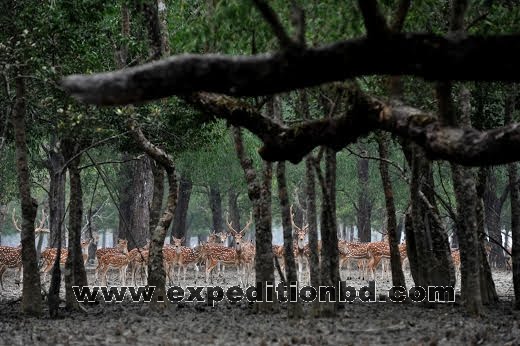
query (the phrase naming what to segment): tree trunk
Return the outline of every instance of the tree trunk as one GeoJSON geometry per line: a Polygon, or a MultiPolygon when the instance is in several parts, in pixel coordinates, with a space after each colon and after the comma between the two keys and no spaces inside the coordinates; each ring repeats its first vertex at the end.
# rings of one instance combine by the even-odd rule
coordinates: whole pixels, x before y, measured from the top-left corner
{"type": "Polygon", "coordinates": [[[47,167],[48,167],[50,179],[49,194],[49,247],[57,248],[59,236],[62,240],[62,244],[65,243],[65,233],[62,226],[65,214],[65,195],[66,177],[62,169],[65,163],[63,155],[60,146],[60,141],[55,138],[53,135],[48,153],[47,167]]]}
{"type": "Polygon", "coordinates": [[[228,193],[228,206],[231,222],[233,222],[233,225],[236,225],[236,229],[241,229],[240,218],[240,210],[238,206],[238,199],[239,193],[237,193],[234,187],[231,187],[228,193]]]}
{"type": "MultiPolygon", "coordinates": [[[[131,227],[128,236],[129,244],[128,242],[129,250],[138,247],[144,246],[150,237],[150,204],[153,198],[154,186],[153,179],[153,175],[151,167],[152,161],[147,155],[140,160],[136,162],[133,183],[134,191],[132,205],[131,227]]],[[[159,177],[163,173],[158,173],[159,177]]]]}
{"type": "MultiPolygon", "coordinates": [[[[265,162],[261,177],[257,177],[257,174],[253,166],[252,160],[247,156],[245,152],[241,128],[232,128],[236,152],[245,176],[248,192],[248,196],[253,205],[253,215],[255,222],[256,254],[255,259],[255,264],[256,282],[274,282],[274,270],[273,265],[272,242],[271,215],[271,191],[272,163],[265,162]]],[[[258,312],[268,313],[272,311],[273,307],[273,303],[269,302],[263,302],[255,305],[258,312]]],[[[272,115],[272,100],[269,103],[272,115]]]]}
{"type": "Polygon", "coordinates": [[[133,174],[135,162],[133,161],[127,161],[133,157],[129,154],[125,152],[122,155],[121,160],[127,162],[120,164],[120,170],[118,175],[120,180],[119,199],[119,223],[117,232],[113,232],[113,243],[116,244],[118,238],[123,239],[127,239],[127,235],[130,231],[132,211],[133,191],[133,174]]]}
{"type": "Polygon", "coordinates": [[[26,133],[26,124],[25,120],[26,112],[26,105],[25,100],[26,94],[25,83],[22,77],[17,76],[15,81],[16,87],[16,97],[11,120],[14,130],[15,144],[16,166],[18,178],[18,186],[21,200],[22,220],[22,230],[21,234],[22,252],[23,274],[22,305],[22,311],[26,314],[36,316],[40,316],[42,312],[41,285],[36,257],[34,224],[38,206],[36,200],[31,196],[30,179],[30,173],[28,165],[28,153],[26,133]]]}
{"type": "MultiPolygon", "coordinates": [[[[369,160],[364,158],[358,158],[358,179],[359,185],[357,215],[358,237],[361,242],[371,242],[371,223],[372,203],[370,198],[370,194],[368,190],[369,184],[369,160]]],[[[361,144],[359,148],[362,155],[366,155],[368,153],[361,144]]]]}
{"type": "MultiPolygon", "coordinates": [[[[321,285],[335,287],[336,291],[335,301],[338,302],[340,277],[339,272],[339,255],[337,231],[336,212],[336,154],[334,150],[329,148],[325,148],[325,178],[317,171],[322,193],[321,220],[321,230],[323,253],[328,255],[322,256],[321,263],[321,285]]],[[[334,316],[336,311],[337,303],[323,303],[321,310],[321,316],[334,316]]],[[[314,167],[319,170],[319,165],[314,167]]]]}
{"type": "Polygon", "coordinates": [[[83,211],[81,179],[79,167],[80,161],[80,155],[69,162],[80,150],[80,146],[71,139],[66,139],[64,142],[64,159],[68,162],[70,193],[69,204],[68,256],[65,267],[66,304],[68,309],[78,309],[78,303],[72,290],[72,286],[84,286],[88,285],[83,260],[81,244],[82,215],[83,211]]]}
{"type": "MultiPolygon", "coordinates": [[[[289,201],[285,171],[285,162],[282,161],[277,163],[277,172],[278,192],[282,216],[282,220],[284,244],[286,269],[286,284],[288,288],[290,284],[297,282],[296,266],[293,249],[293,238],[292,234],[293,232],[292,228],[289,201]]],[[[303,314],[302,306],[297,302],[291,302],[294,298],[299,299],[296,297],[292,297],[289,288],[288,291],[287,297],[288,301],[288,318],[301,318],[303,314]]]]}
{"type": "Polygon", "coordinates": [[[512,163],[508,165],[509,181],[511,188],[511,226],[512,248],[512,261],[514,293],[515,299],[514,305],[516,310],[520,309],[520,192],[518,186],[518,167],[517,163],[512,163]]]}
{"type": "Polygon", "coordinates": [[[155,161],[150,161],[150,165],[152,173],[153,179],[153,195],[150,208],[149,224],[148,229],[149,230],[155,229],[158,223],[161,213],[162,206],[164,194],[164,170],[155,161]]]}
{"type": "Polygon", "coordinates": [[[217,185],[212,184],[209,188],[209,201],[210,207],[212,214],[212,220],[213,230],[218,233],[224,231],[222,213],[222,200],[220,190],[217,185]]]}
{"type": "Polygon", "coordinates": [[[171,233],[172,237],[181,238],[186,237],[187,229],[187,216],[190,198],[191,197],[192,185],[193,185],[191,179],[185,175],[182,175],[180,178],[178,196],[177,201],[177,205],[175,211],[175,216],[172,223],[172,231],[171,233]]]}
{"type": "Polygon", "coordinates": [[[402,270],[400,254],[398,247],[397,228],[396,214],[394,202],[392,183],[390,177],[388,163],[386,160],[388,159],[388,138],[386,134],[381,133],[378,138],[379,154],[381,159],[380,161],[380,171],[385,198],[387,221],[387,231],[391,257],[390,259],[392,272],[392,281],[394,286],[406,287],[404,275],[402,270]]]}
{"type": "Polygon", "coordinates": [[[505,258],[504,253],[501,247],[502,242],[501,225],[501,218],[502,208],[510,189],[506,188],[501,195],[497,195],[497,180],[496,169],[488,167],[482,167],[480,170],[480,177],[484,188],[483,195],[485,223],[488,233],[490,239],[491,251],[489,256],[489,260],[494,267],[499,268],[505,268],[505,258]]]}

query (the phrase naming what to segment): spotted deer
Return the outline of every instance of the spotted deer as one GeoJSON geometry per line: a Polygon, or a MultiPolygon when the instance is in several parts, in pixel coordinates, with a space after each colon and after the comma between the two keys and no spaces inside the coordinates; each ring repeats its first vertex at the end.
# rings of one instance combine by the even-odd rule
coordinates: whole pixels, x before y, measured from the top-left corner
{"type": "MultiPolygon", "coordinates": [[[[58,253],[58,248],[47,248],[41,252],[41,266],[43,269],[40,271],[43,275],[42,281],[46,281],[48,274],[52,269],[56,258],[58,253]]],[[[83,260],[83,263],[86,264],[88,257],[88,247],[93,240],[89,239],[81,242],[81,248],[83,260]]],[[[67,248],[61,248],[60,257],[60,265],[64,266],[67,260],[69,253],[67,248]]]]}
{"type": "Polygon", "coordinates": [[[99,274],[101,274],[103,285],[106,285],[107,279],[107,273],[109,269],[118,269],[121,285],[125,285],[126,281],[126,271],[131,259],[128,255],[128,247],[127,249],[128,241],[126,240],[119,240],[118,244],[116,248],[111,248],[99,249],[96,251],[96,255],[98,258],[98,263],[97,267],[95,271],[95,282],[98,282],[99,274]],[[100,250],[111,250],[109,251],[104,251],[99,253],[100,250]]]}
{"type": "Polygon", "coordinates": [[[237,272],[239,276],[239,280],[242,282],[245,281],[247,286],[254,261],[256,251],[255,247],[251,242],[247,242],[243,237],[251,225],[253,221],[251,212],[248,222],[242,230],[238,231],[234,229],[232,223],[228,219],[228,215],[226,212],[226,220],[227,226],[231,235],[234,239],[236,253],[238,260],[238,265],[237,272]],[[241,270],[244,280],[240,277],[240,272],[241,270]]]}
{"type": "MultiPolygon", "coordinates": [[[[192,249],[188,247],[182,245],[185,239],[184,237],[180,239],[173,237],[173,247],[175,255],[174,259],[173,264],[178,266],[178,279],[180,282],[180,275],[181,267],[183,270],[183,283],[187,282],[186,281],[186,271],[189,266],[194,266],[196,271],[198,272],[198,268],[197,264],[199,257],[200,253],[198,253],[192,249]]],[[[175,280],[175,270],[173,277],[175,280]]]]}
{"type": "Polygon", "coordinates": [[[293,228],[293,232],[294,236],[293,245],[294,258],[298,266],[297,279],[300,283],[303,279],[303,268],[306,263],[308,268],[309,265],[308,257],[310,254],[310,250],[309,245],[305,243],[305,239],[308,232],[309,225],[307,224],[300,227],[297,226],[294,221],[293,207],[291,204],[290,211],[291,223],[293,228]]]}
{"type": "Polygon", "coordinates": [[[272,247],[273,257],[277,259],[280,266],[280,270],[283,272],[285,272],[285,251],[284,246],[276,245],[272,245],[272,247]]]}
{"type": "Polygon", "coordinates": [[[18,270],[18,274],[21,282],[23,277],[22,264],[21,251],[22,249],[20,244],[18,247],[4,246],[0,246],[0,287],[4,290],[3,283],[3,276],[5,272],[8,268],[15,268],[18,270]]]}
{"type": "Polygon", "coordinates": [[[128,255],[130,259],[130,264],[129,264],[131,276],[131,281],[134,286],[136,286],[136,274],[138,271],[141,272],[141,277],[144,281],[148,275],[147,268],[149,253],[149,248],[150,242],[147,238],[146,244],[141,248],[135,248],[128,252],[128,255]],[[144,278],[143,275],[143,271],[144,273],[144,278]]]}
{"type": "Polygon", "coordinates": [[[458,249],[453,249],[451,252],[451,254],[454,266],[455,272],[455,277],[456,283],[460,278],[460,269],[461,265],[460,254],[460,250],[458,249]]]}
{"type": "Polygon", "coordinates": [[[342,240],[338,241],[339,255],[340,260],[339,263],[340,270],[346,262],[347,266],[347,278],[349,279],[353,277],[350,274],[350,262],[353,260],[357,261],[359,276],[360,278],[364,279],[366,274],[366,262],[369,258],[367,249],[369,243],[353,242],[349,242],[342,240]]]}

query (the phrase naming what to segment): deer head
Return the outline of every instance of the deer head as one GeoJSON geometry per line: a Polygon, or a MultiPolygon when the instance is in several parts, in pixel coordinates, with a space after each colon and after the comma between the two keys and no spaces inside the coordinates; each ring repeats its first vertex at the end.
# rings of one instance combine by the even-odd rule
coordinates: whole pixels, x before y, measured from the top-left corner
{"type": "Polygon", "coordinates": [[[220,232],[218,233],[217,234],[218,238],[222,244],[223,243],[225,245],[229,236],[229,233],[225,232],[220,232]]]}
{"type": "Polygon", "coordinates": [[[184,242],[185,238],[183,236],[181,239],[173,237],[173,246],[175,250],[175,251],[178,255],[181,251],[183,242],[184,242]]]}
{"type": "Polygon", "coordinates": [[[116,247],[125,254],[129,253],[128,252],[128,241],[123,239],[119,239],[116,247]]]}
{"type": "Polygon", "coordinates": [[[218,238],[216,231],[214,229],[213,231],[209,230],[209,233],[207,241],[209,243],[215,243],[217,242],[218,238]]]}
{"type": "Polygon", "coordinates": [[[291,204],[290,208],[290,211],[291,223],[293,227],[294,234],[298,244],[298,248],[303,249],[305,241],[305,238],[308,232],[309,223],[300,228],[294,222],[293,206],[291,204]]]}
{"type": "Polygon", "coordinates": [[[226,222],[231,234],[234,238],[235,242],[235,246],[237,250],[241,250],[241,242],[243,237],[244,237],[247,230],[250,226],[252,223],[252,213],[250,213],[250,217],[246,225],[242,230],[238,232],[233,228],[232,224],[233,223],[228,220],[228,213],[226,213],[226,222]]]}

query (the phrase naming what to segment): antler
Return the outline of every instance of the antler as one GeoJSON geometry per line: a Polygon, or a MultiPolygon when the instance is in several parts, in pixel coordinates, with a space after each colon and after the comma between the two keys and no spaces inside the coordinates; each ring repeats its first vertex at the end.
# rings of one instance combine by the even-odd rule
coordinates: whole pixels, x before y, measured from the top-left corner
{"type": "Polygon", "coordinates": [[[12,220],[15,227],[17,231],[22,232],[22,230],[19,225],[18,225],[16,220],[15,217],[15,208],[13,208],[12,216],[12,220]]]}
{"type": "Polygon", "coordinates": [[[295,224],[294,219],[293,205],[291,203],[290,210],[290,217],[292,226],[298,230],[301,230],[301,228],[300,228],[295,224]]]}
{"type": "Polygon", "coordinates": [[[250,212],[250,216],[249,220],[246,225],[241,231],[241,232],[245,232],[250,226],[251,225],[253,220],[252,217],[252,212],[250,212]]]}
{"type": "Polygon", "coordinates": [[[35,233],[48,233],[50,232],[49,229],[45,228],[44,226],[47,219],[47,217],[45,213],[45,209],[42,209],[42,214],[39,226],[35,229],[35,233]]]}
{"type": "Polygon", "coordinates": [[[228,212],[226,212],[226,222],[228,227],[231,231],[236,233],[236,231],[232,226],[232,222],[233,221],[229,222],[228,217],[228,212]]]}

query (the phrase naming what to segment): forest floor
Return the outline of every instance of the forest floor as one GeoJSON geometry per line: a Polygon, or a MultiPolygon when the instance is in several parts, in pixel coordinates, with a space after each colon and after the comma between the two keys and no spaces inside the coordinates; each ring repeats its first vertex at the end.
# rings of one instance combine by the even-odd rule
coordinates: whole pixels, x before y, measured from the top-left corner
{"type": "MultiPolygon", "coordinates": [[[[335,318],[311,318],[310,304],[305,305],[305,317],[298,320],[288,320],[283,304],[279,312],[264,316],[253,312],[253,303],[243,302],[232,304],[225,300],[212,307],[204,304],[186,302],[172,304],[162,313],[151,311],[147,303],[102,303],[86,306],[86,312],[62,313],[62,319],[50,320],[46,309],[44,318],[40,319],[25,317],[20,314],[21,286],[15,283],[15,271],[9,271],[4,277],[4,290],[0,292],[0,345],[121,345],[126,344],[155,345],[272,345],[304,344],[309,345],[350,345],[396,344],[405,345],[485,344],[520,345],[520,312],[511,309],[512,277],[510,272],[494,271],[493,276],[501,302],[493,307],[487,307],[485,315],[479,319],[468,317],[459,303],[437,303],[427,307],[419,303],[346,303],[335,318]]],[[[235,270],[227,270],[225,276],[229,283],[212,283],[225,285],[234,284],[235,270]]],[[[387,280],[379,280],[377,284],[378,293],[391,286],[387,280]]],[[[347,283],[358,288],[366,285],[367,281],[356,279],[347,283]]],[[[93,282],[93,268],[88,267],[89,282],[93,282]]],[[[109,278],[109,283],[117,284],[115,273],[109,278]]],[[[192,271],[188,277],[193,285],[194,275],[192,271]]],[[[413,285],[407,274],[407,286],[413,285]]]]}

